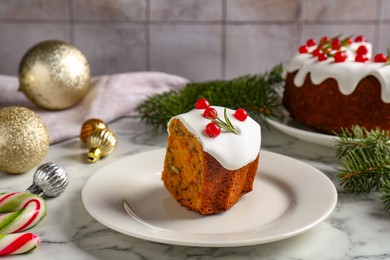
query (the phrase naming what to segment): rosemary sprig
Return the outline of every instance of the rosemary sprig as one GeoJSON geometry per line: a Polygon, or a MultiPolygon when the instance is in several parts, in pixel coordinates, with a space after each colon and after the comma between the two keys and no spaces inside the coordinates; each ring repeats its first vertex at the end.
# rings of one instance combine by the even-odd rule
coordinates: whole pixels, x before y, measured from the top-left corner
{"type": "Polygon", "coordinates": [[[383,192],[382,200],[385,204],[385,209],[390,210],[390,131],[378,129],[369,131],[362,127],[354,126],[350,130],[344,129],[339,135],[339,140],[337,146],[336,156],[341,159],[342,168],[339,173],[340,183],[349,192],[369,192],[373,190],[383,192]]]}
{"type": "Polygon", "coordinates": [[[213,117],[208,117],[211,121],[217,124],[222,129],[228,132],[235,133],[237,136],[238,132],[233,125],[227,115],[226,108],[224,108],[224,116],[225,122],[218,117],[212,111],[211,113],[215,116],[213,117]]]}
{"type": "Polygon", "coordinates": [[[187,112],[193,108],[195,103],[199,98],[204,97],[212,103],[220,106],[232,108],[232,109],[243,108],[247,111],[252,118],[262,121],[266,123],[264,119],[268,117],[273,118],[281,117],[282,113],[282,106],[277,88],[283,84],[282,72],[283,70],[282,65],[278,65],[269,72],[257,75],[249,76],[243,76],[230,80],[219,80],[197,83],[196,82],[190,83],[181,89],[153,95],[142,102],[136,109],[140,117],[143,121],[156,127],[166,127],[170,118],[176,115],[187,112]]]}

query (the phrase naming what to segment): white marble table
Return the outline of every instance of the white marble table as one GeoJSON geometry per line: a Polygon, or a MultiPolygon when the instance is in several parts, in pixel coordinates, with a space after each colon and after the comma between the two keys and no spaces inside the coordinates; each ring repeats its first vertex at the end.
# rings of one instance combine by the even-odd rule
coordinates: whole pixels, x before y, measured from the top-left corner
{"type": "MultiPolygon", "coordinates": [[[[262,149],[290,156],[303,161],[323,171],[335,184],[338,190],[338,203],[332,214],[324,221],[308,231],[298,236],[275,242],[253,246],[218,248],[176,246],[151,242],[131,237],[109,229],[91,217],[84,207],[81,198],[81,192],[84,184],[98,169],[121,158],[144,151],[165,147],[166,141],[166,133],[158,132],[140,122],[135,118],[124,118],[108,125],[117,134],[119,144],[114,154],[94,164],[90,164],[85,161],[85,150],[77,137],[51,146],[44,162],[51,161],[63,166],[69,171],[70,181],[68,188],[60,197],[48,200],[48,215],[42,222],[31,230],[39,235],[42,241],[38,249],[29,254],[12,257],[11,259],[159,259],[279,259],[390,259],[390,213],[383,210],[379,194],[374,193],[357,195],[345,193],[338,185],[337,173],[338,161],[334,156],[334,149],[303,142],[281,133],[276,130],[263,127],[262,149]]],[[[23,191],[31,184],[33,171],[19,175],[8,175],[0,173],[1,192],[23,191]]]]}

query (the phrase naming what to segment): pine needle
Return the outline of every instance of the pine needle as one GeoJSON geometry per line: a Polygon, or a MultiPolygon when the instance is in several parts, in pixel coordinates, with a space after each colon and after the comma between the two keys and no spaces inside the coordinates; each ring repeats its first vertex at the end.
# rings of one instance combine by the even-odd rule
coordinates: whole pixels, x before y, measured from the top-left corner
{"type": "Polygon", "coordinates": [[[384,194],[381,198],[384,204],[385,204],[385,208],[386,210],[390,210],[390,179],[386,179],[383,184],[383,186],[384,186],[382,190],[384,194]]]}
{"type": "Polygon", "coordinates": [[[278,65],[269,72],[262,74],[251,76],[243,76],[227,81],[220,80],[198,83],[189,83],[184,88],[154,95],[148,98],[137,107],[136,110],[143,121],[156,127],[166,127],[167,124],[171,117],[188,111],[194,108],[196,100],[202,97],[207,99],[211,104],[226,107],[233,109],[244,108],[251,117],[264,122],[266,117],[277,118],[281,116],[282,107],[279,95],[276,88],[281,85],[283,81],[282,76],[282,66],[278,65]]]}
{"type": "Polygon", "coordinates": [[[339,140],[337,146],[336,156],[341,159],[341,163],[343,167],[340,171],[339,175],[341,186],[342,184],[347,192],[369,192],[373,190],[383,192],[382,200],[385,204],[385,209],[390,210],[390,132],[379,129],[369,131],[364,128],[358,126],[354,126],[350,129],[344,129],[339,136],[339,140]]]}

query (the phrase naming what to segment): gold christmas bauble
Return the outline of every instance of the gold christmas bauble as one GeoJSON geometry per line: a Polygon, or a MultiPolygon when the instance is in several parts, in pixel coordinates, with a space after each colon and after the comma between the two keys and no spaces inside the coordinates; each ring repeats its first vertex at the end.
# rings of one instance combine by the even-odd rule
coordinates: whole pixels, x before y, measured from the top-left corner
{"type": "Polygon", "coordinates": [[[44,158],[49,148],[50,140],[48,129],[46,125],[37,113],[31,110],[23,107],[18,107],[13,106],[0,109],[0,171],[13,174],[23,173],[38,165],[44,158]]]}
{"type": "Polygon", "coordinates": [[[117,145],[117,139],[113,131],[112,131],[108,129],[96,129],[91,133],[87,139],[87,146],[89,150],[87,161],[91,162],[95,162],[99,160],[101,157],[105,157],[111,154],[115,149],[117,145]]]}
{"type": "Polygon", "coordinates": [[[77,48],[70,44],[60,41],[52,40],[39,43],[31,48],[23,57],[19,66],[19,76],[20,90],[36,105],[42,108],[50,110],[61,110],[71,107],[81,101],[88,91],[90,83],[90,69],[89,64],[85,56],[77,48]]]}
{"type": "Polygon", "coordinates": [[[99,129],[104,129],[108,128],[106,123],[103,121],[99,119],[95,118],[91,118],[91,119],[86,120],[82,125],[80,132],[80,138],[83,143],[87,143],[87,140],[88,138],[94,130],[99,129]]]}

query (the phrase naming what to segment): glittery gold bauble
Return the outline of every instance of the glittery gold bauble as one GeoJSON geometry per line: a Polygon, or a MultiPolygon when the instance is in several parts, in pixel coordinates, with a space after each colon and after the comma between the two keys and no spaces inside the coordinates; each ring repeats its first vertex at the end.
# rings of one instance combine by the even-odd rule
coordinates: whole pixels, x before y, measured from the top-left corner
{"type": "Polygon", "coordinates": [[[94,130],[99,129],[106,129],[107,127],[106,123],[103,121],[102,120],[93,118],[94,119],[89,119],[84,122],[81,128],[80,134],[80,138],[82,142],[86,143],[89,136],[94,130]]]}
{"type": "Polygon", "coordinates": [[[65,42],[52,40],[39,43],[31,48],[24,56],[19,66],[19,74],[20,90],[36,105],[42,108],[50,110],[59,110],[68,108],[79,102],[86,94],[89,88],[90,72],[89,64],[86,58],[77,48],[70,44],[65,42]]]}
{"type": "Polygon", "coordinates": [[[111,130],[107,129],[95,129],[90,135],[87,140],[87,145],[90,150],[89,151],[87,160],[90,162],[94,162],[98,161],[101,157],[105,157],[109,155],[115,150],[117,143],[117,139],[115,135],[111,130]]]}
{"type": "Polygon", "coordinates": [[[48,128],[39,116],[33,111],[23,107],[6,107],[1,109],[0,110],[0,171],[13,174],[26,172],[39,164],[44,158],[48,150],[50,143],[48,128]]]}

